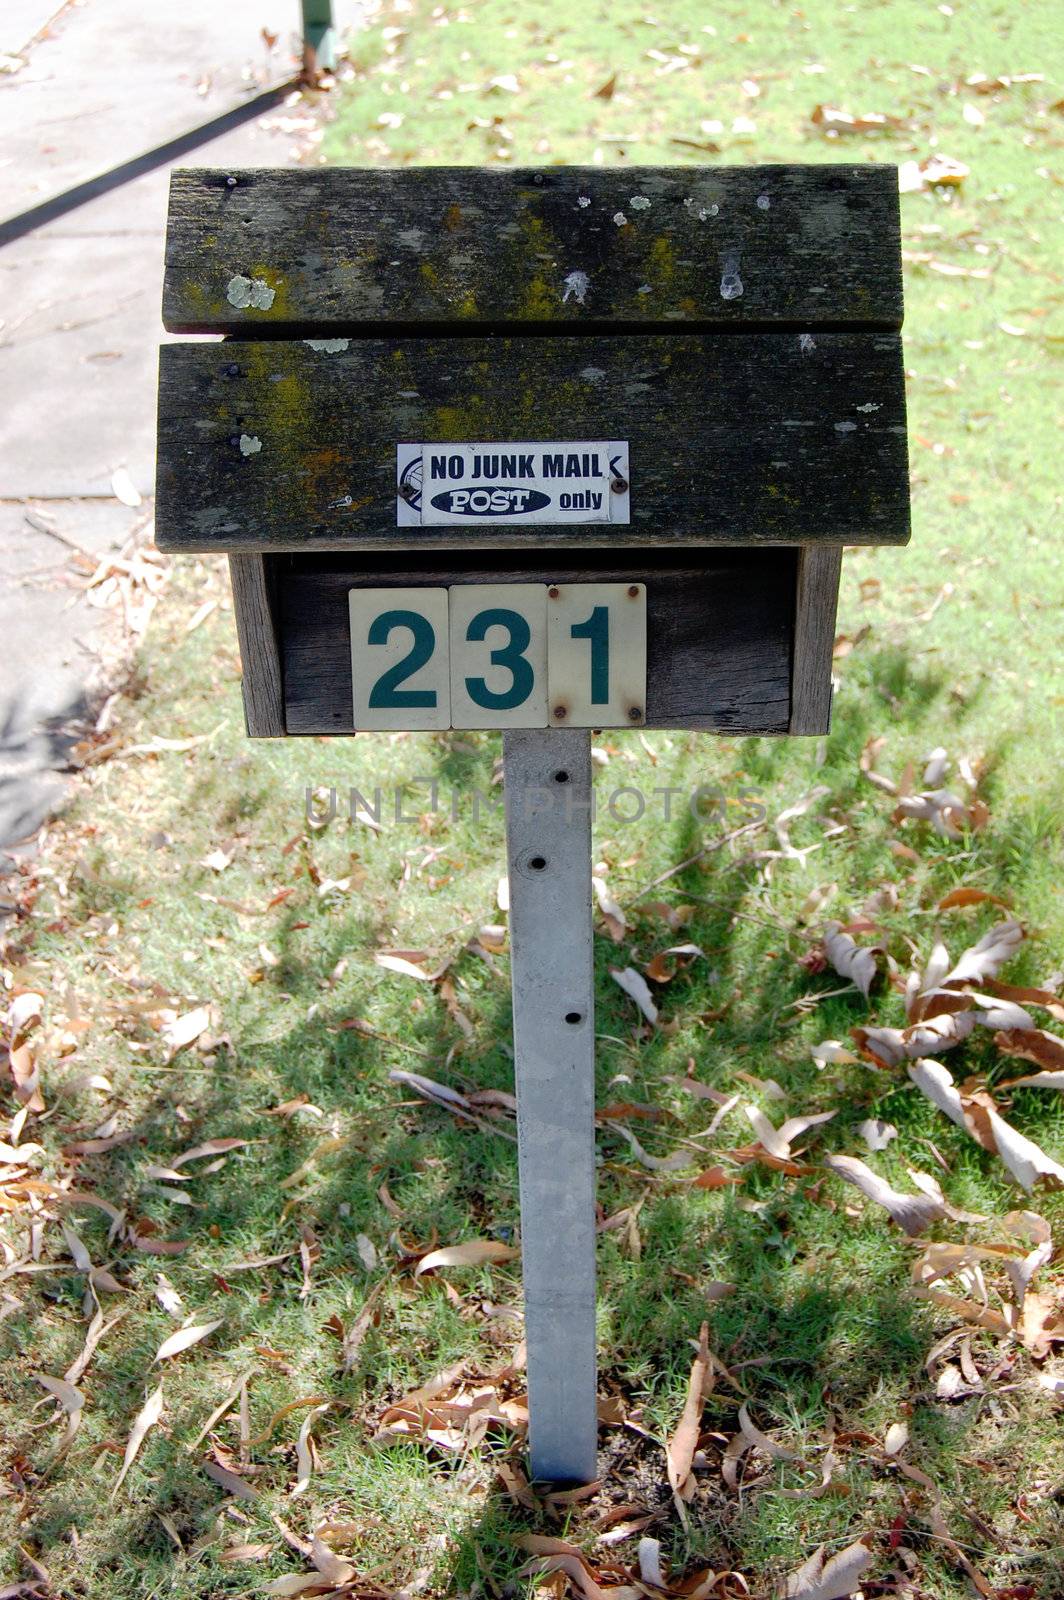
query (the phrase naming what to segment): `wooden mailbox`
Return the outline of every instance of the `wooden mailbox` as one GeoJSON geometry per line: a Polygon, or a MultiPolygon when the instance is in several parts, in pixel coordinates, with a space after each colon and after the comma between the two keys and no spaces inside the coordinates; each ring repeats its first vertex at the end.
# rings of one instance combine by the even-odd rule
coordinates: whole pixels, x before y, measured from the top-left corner
{"type": "Polygon", "coordinates": [[[248,732],[254,736],[354,733],[349,597],[352,588],[627,582],[646,586],[646,694],[630,724],[741,734],[820,733],[828,729],[832,638],[842,545],[905,543],[909,533],[896,171],[880,166],[781,166],[717,169],[176,171],[171,188],[163,319],[173,333],[226,335],[224,342],[175,343],[161,349],[157,539],[162,550],[229,553],[243,664],[248,732]],[[535,445],[605,446],[623,444],[629,480],[595,521],[566,512],[559,492],[544,518],[522,507],[496,515],[419,517],[402,474],[418,447],[489,445],[500,455],[535,445]]]}
{"type": "Polygon", "coordinates": [[[156,528],[162,550],[229,554],[249,735],[350,734],[361,728],[503,728],[531,1463],[536,1478],[587,1481],[595,1474],[594,1069],[589,727],[628,726],[745,734],[822,734],[830,719],[832,641],[843,544],[903,544],[909,536],[897,182],[891,166],[781,166],[753,168],[175,172],[171,192],[163,318],[172,332],[226,337],[162,347],[156,528]]]}

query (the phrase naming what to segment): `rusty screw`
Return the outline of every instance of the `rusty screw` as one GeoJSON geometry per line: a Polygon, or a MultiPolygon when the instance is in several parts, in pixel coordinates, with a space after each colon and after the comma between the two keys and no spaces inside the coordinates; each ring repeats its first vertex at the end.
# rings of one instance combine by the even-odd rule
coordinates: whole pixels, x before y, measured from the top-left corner
{"type": "Polygon", "coordinates": [[[617,475],[611,481],[610,487],[613,492],[619,494],[626,492],[629,486],[628,481],[619,475],[617,475]]]}
{"type": "Polygon", "coordinates": [[[398,491],[400,497],[409,502],[415,498],[416,490],[410,482],[400,484],[398,491]]]}
{"type": "Polygon", "coordinates": [[[630,585],[627,592],[630,598],[638,598],[639,594],[639,589],[638,585],[630,585]]]}
{"type": "Polygon", "coordinates": [[[553,708],[553,716],[558,720],[564,720],[567,715],[567,710],[565,706],[560,705],[553,708]]]}
{"type": "Polygon", "coordinates": [[[548,593],[550,598],[555,599],[559,597],[559,590],[558,586],[554,585],[548,588],[548,593]]]}
{"type": "Polygon", "coordinates": [[[642,721],[643,713],[641,708],[633,706],[629,708],[628,715],[630,721],[635,722],[642,721]]]}

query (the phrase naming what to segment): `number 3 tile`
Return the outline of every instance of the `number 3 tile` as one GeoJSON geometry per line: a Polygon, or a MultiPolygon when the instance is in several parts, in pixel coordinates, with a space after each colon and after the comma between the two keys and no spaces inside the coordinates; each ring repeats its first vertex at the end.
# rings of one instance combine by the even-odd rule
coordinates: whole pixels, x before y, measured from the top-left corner
{"type": "Polygon", "coordinates": [[[547,716],[546,588],[536,584],[508,584],[500,585],[454,585],[450,590],[451,723],[455,728],[517,728],[546,727],[547,716]]]}
{"type": "Polygon", "coordinates": [[[451,725],[448,649],[448,590],[444,588],[382,588],[349,590],[354,727],[366,730],[442,730],[451,725]]]}

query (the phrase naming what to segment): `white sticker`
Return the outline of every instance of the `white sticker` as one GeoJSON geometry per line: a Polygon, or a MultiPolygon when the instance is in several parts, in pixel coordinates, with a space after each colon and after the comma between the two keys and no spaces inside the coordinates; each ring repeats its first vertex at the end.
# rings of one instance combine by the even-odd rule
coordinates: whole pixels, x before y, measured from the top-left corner
{"type": "Polygon", "coordinates": [[[630,502],[628,444],[620,441],[544,441],[476,444],[405,443],[397,445],[397,525],[424,525],[628,523],[630,502]]]}

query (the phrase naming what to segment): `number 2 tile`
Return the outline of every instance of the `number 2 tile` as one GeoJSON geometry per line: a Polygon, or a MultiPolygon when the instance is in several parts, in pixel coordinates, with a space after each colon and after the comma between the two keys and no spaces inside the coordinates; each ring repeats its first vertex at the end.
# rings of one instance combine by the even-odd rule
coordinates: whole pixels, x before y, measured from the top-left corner
{"type": "Polygon", "coordinates": [[[354,727],[366,730],[438,730],[450,727],[450,677],[448,655],[448,589],[442,588],[397,587],[349,590],[354,727]]]}

